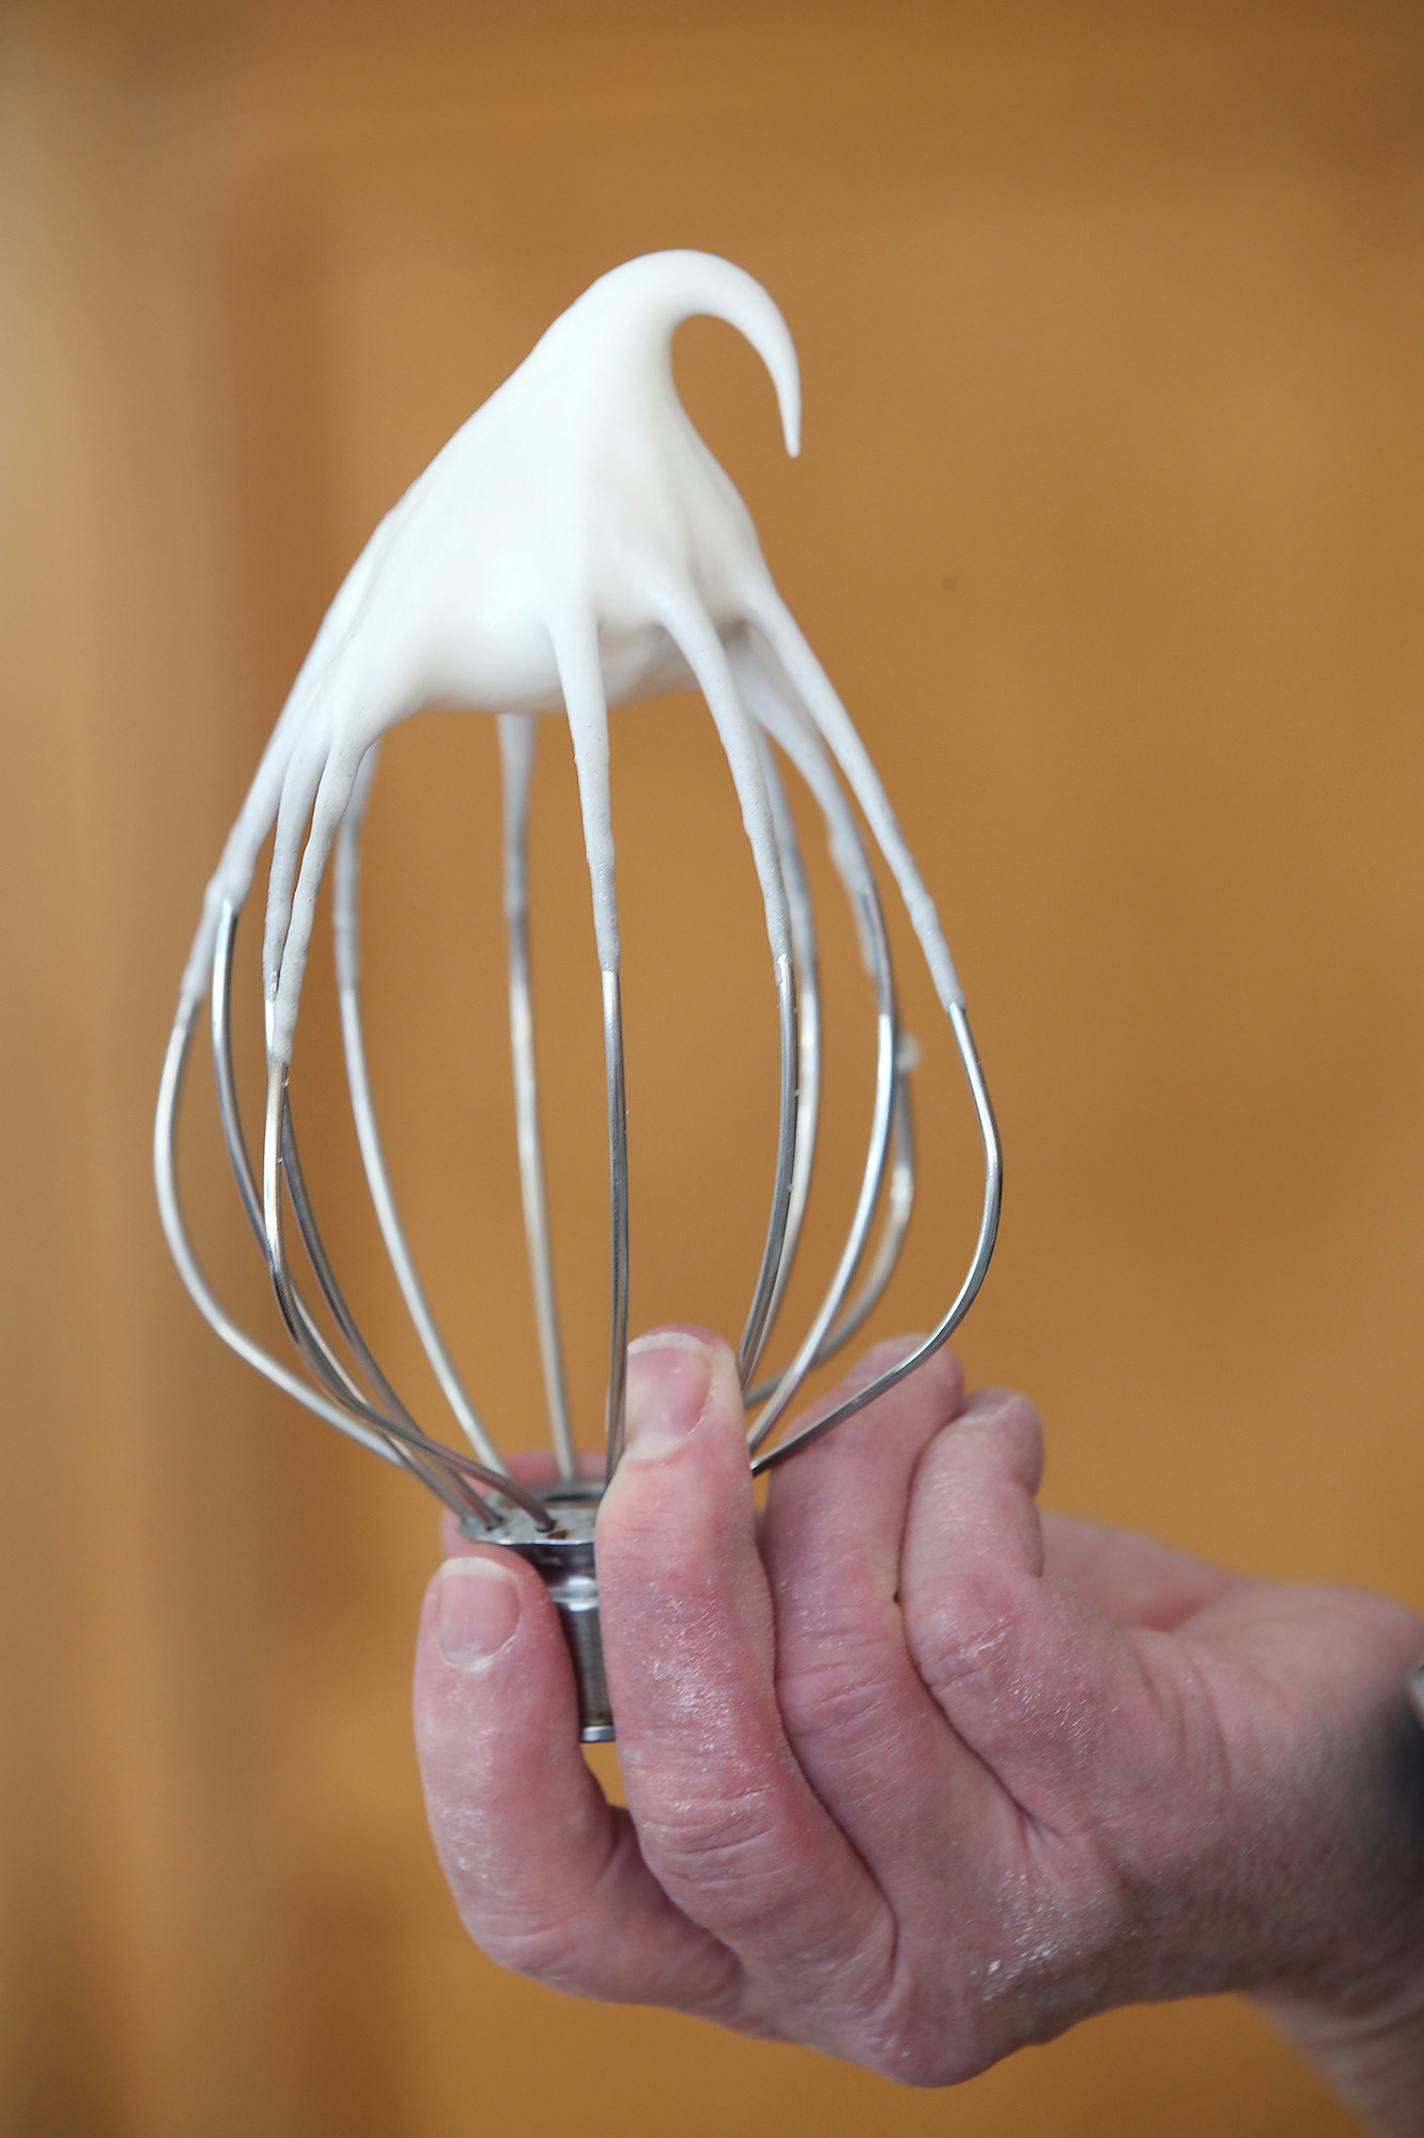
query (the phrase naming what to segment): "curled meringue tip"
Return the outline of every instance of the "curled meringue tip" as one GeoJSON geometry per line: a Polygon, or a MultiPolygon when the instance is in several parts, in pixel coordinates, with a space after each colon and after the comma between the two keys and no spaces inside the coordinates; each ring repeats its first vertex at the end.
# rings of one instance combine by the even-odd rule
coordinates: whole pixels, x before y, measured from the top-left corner
{"type": "Polygon", "coordinates": [[[799,457],[801,446],[801,416],[799,386],[799,377],[793,377],[790,394],[784,394],[778,386],[778,398],[782,422],[785,446],[788,456],[794,459],[799,457]]]}
{"type": "Polygon", "coordinates": [[[748,272],[721,256],[697,250],[671,250],[638,256],[608,271],[593,287],[608,301],[625,307],[653,331],[668,337],[686,319],[703,315],[719,318],[737,329],[761,357],[776,391],[786,451],[791,458],[799,457],[801,437],[801,396],[799,366],[794,343],[781,311],[762,284],[748,272]]]}

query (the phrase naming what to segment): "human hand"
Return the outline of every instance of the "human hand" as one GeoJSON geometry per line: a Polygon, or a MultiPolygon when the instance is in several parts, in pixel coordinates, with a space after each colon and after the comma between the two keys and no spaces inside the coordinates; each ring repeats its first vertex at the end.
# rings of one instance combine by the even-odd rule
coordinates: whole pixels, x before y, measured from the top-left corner
{"type": "MultiPolygon", "coordinates": [[[[600,1511],[597,1540],[603,1638],[629,1809],[609,1808],[578,1750],[571,1670],[539,1577],[496,1550],[463,1547],[435,1576],[425,1602],[416,1680],[417,1735],[435,1843],[470,1935],[497,1961],[586,1996],[678,2006],[752,2033],[808,2042],[912,2084],[949,2084],[1113,2004],[1235,1988],[1271,1994],[1308,2039],[1324,2014],[1348,2044],[1371,2039],[1366,2096],[1393,2115],[1380,2068],[1414,2117],[1424,2093],[1417,2026],[1424,2011],[1424,1749],[1401,1687],[1424,1650],[1424,1624],[1402,1607],[1357,1590],[1258,1583],[1098,1526],[1038,1513],[1041,1433],[1025,1400],[995,1389],[966,1396],[947,1353],[773,1475],[765,1516],[756,1516],[732,1355],[716,1340],[666,1330],[632,1348],[628,1393],[629,1450],[600,1511]]],[[[857,1382],[903,1353],[899,1343],[871,1354],[857,1382]]]]}

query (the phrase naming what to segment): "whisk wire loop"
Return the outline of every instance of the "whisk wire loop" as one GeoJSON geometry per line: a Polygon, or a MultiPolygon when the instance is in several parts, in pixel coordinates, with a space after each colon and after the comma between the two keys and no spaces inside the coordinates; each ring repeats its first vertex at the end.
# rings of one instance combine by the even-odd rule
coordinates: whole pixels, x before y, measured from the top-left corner
{"type": "Polygon", "coordinates": [[[399,1467],[403,1457],[382,1433],[371,1428],[305,1382],[243,1331],[216,1298],[205,1278],[189,1237],[177,1184],[176,1145],[183,1090],[196,1020],[197,1002],[190,998],[181,1003],[166,1048],[155,1114],[153,1153],[157,1201],[165,1237],[186,1290],[210,1327],[230,1349],[282,1391],[368,1451],[399,1467]]]}
{"type": "Polygon", "coordinates": [[[832,1349],[829,1332],[842,1307],[864,1253],[879,1198],[894,1119],[899,1047],[893,980],[888,941],[875,882],[854,817],[815,730],[801,714],[778,679],[769,660],[744,639],[734,644],[730,657],[745,699],[762,727],[787,754],[822,811],[833,861],[850,901],[864,960],[877,1000],[876,1095],[861,1186],[845,1243],[823,1300],[789,1366],[760,1389],[754,1401],[772,1397],[748,1434],[753,1449],[761,1445],[779,1422],[809,1369],[832,1349]]]}
{"type": "MultiPolygon", "coordinates": [[[[278,1300],[300,1355],[331,1397],[396,1446],[398,1456],[429,1486],[432,1472],[443,1480],[442,1498],[461,1516],[474,1512],[489,1527],[496,1520],[486,1501],[475,1491],[472,1479],[503,1489],[503,1473],[473,1462],[421,1432],[377,1364],[340,1289],[311,1210],[288,1110],[283,1110],[283,1165],[304,1246],[326,1303],[378,1394],[390,1407],[386,1413],[369,1402],[307,1308],[283,1255],[278,1300]]],[[[263,1208],[242,1130],[232,1052],[230,1003],[238,908],[229,900],[220,917],[214,945],[211,994],[213,1057],[224,1137],[241,1199],[270,1266],[270,1245],[263,1208]]]]}
{"type": "Polygon", "coordinates": [[[769,1331],[771,1308],[787,1246],[796,1153],[798,1053],[797,1000],[791,916],[773,815],[754,726],[741,697],[726,649],[709,620],[688,597],[664,586],[653,597],[665,627],[683,655],[712,716],[734,782],[762,893],[777,990],[780,1063],[777,1146],[771,1209],[762,1258],[738,1351],[738,1371],[744,1388],[753,1376],[769,1331]]]}
{"type": "Polygon", "coordinates": [[[994,1250],[1002,1205],[1002,1154],[995,1116],[963,1004],[954,1004],[948,1013],[975,1111],[985,1162],[984,1200],[974,1252],[968,1270],[947,1312],[927,1338],[896,1364],[782,1442],[756,1456],[752,1466],[757,1475],[785,1460],[881,1397],[919,1367],[945,1343],[963,1319],[980,1290],[994,1250]]]}
{"type": "Polygon", "coordinates": [[[370,775],[376,756],[373,748],[338,840],[333,885],[333,925],[343,1054],[355,1132],[374,1212],[411,1323],[448,1405],[475,1454],[489,1470],[507,1476],[505,1463],[481,1420],[452,1361],[427,1300],[408,1245],[389,1178],[371,1088],[360,999],[359,909],[360,847],[370,775]]]}
{"type": "Polygon", "coordinates": [[[560,1479],[568,1483],[576,1477],[576,1463],[560,1332],[544,1176],[529,950],[527,837],[537,724],[511,715],[500,715],[497,724],[503,779],[504,827],[504,879],[511,1053],[521,1198],[541,1366],[553,1445],[560,1479]]]}
{"type": "Polygon", "coordinates": [[[757,734],[758,752],[771,810],[790,913],[793,967],[796,990],[797,1074],[795,1137],[785,1232],[766,1315],[766,1331],[773,1330],[799,1245],[807,1211],[819,1125],[822,1062],[819,963],[815,917],[794,822],[774,754],[761,730],[757,734]]]}

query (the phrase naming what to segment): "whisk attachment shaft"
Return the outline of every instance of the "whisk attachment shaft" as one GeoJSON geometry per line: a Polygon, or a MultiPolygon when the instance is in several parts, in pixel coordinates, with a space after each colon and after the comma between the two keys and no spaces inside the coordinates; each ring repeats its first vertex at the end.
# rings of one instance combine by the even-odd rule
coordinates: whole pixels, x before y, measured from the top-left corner
{"type": "Polygon", "coordinates": [[[521,1510],[513,1510],[489,1532],[468,1520],[460,1526],[471,1542],[508,1549],[534,1567],[545,1582],[568,1647],[576,1687],[580,1740],[587,1743],[613,1741],[615,1733],[604,1665],[594,1554],[594,1528],[602,1487],[596,1484],[564,1483],[548,1492],[544,1504],[554,1526],[541,1532],[521,1510]]]}

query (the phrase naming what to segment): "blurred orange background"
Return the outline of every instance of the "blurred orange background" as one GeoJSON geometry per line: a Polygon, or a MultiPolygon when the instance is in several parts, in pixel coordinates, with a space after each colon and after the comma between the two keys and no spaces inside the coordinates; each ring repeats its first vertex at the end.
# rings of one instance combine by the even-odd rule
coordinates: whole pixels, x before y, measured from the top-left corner
{"type": "MultiPolygon", "coordinates": [[[[384,507],[589,279],[621,257],[669,243],[724,251],[768,283],[799,341],[807,408],[803,459],[784,460],[768,381],[727,329],[698,323],[678,343],[685,400],[756,513],[773,569],[861,724],[948,920],[1005,1131],[1009,1193],[1001,1253],[962,1343],[971,1372],[1029,1389],[1050,1436],[1049,1499],[1269,1573],[1350,1578],[1423,1601],[1418,1216],[1424,1199],[1421,813],[1424,16],[1399,5],[744,5],[110,5],[8,9],[0,54],[7,906],[6,1611],[1,2125],[18,2138],[717,2132],[1051,2134],[1339,2133],[1346,2120],[1249,2009],[1224,2003],[1118,2013],[941,2099],[666,2015],[580,2005],[495,1972],[463,1939],[428,1848],[408,1734],[408,1648],[436,1540],[422,1496],[294,1410],[223,1351],[188,1305],[162,1246],[149,1179],[149,1116],[177,979],[203,886],[279,702],[336,583],[384,507]]],[[[537,1436],[539,1389],[518,1224],[503,1013],[494,741],[487,720],[422,719],[394,739],[378,786],[366,896],[372,1055],[394,1172],[439,1310],[483,1405],[512,1444],[537,1436]]],[[[759,1247],[774,1130],[774,1019],[752,876],[706,715],[684,702],[615,721],[615,790],[627,931],[636,1319],[739,1320],[759,1247]]],[[[536,798],[535,925],[559,1272],[584,1433],[596,1420],[607,1272],[596,977],[564,737],[549,724],[536,798]]],[[[294,1087],[327,1234],[398,1378],[421,1390],[355,1164],[319,956],[294,1087]]],[[[968,1249],[976,1192],[963,1098],[919,978],[911,978],[925,1181],[904,1271],[876,1333],[932,1319],[968,1249]]],[[[864,1119],[869,1043],[848,933],[831,903],[825,927],[838,1081],[802,1308],[828,1265],[864,1119]]],[[[193,1074],[183,1158],[201,1251],[218,1286],[263,1331],[274,1327],[222,1161],[203,1064],[193,1074]]]]}

